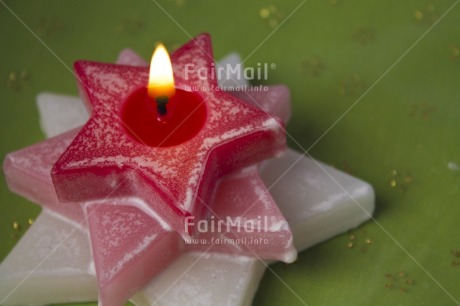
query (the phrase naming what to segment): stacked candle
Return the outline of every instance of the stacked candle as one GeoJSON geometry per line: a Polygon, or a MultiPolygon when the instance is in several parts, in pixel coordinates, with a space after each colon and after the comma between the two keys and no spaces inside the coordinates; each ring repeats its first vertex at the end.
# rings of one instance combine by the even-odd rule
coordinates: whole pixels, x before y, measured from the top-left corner
{"type": "MultiPolygon", "coordinates": [[[[213,62],[209,37],[202,34],[178,50],[172,56],[175,84],[173,90],[153,90],[153,100],[169,99],[168,103],[150,101],[146,68],[85,62],[77,62],[76,67],[81,95],[92,115],[83,128],[68,132],[44,142],[9,155],[5,162],[5,170],[10,188],[49,209],[54,213],[41,215],[69,235],[60,237],[51,257],[60,255],[54,272],[61,274],[67,263],[60,252],[70,240],[75,241],[74,249],[82,251],[74,267],[76,273],[63,284],[63,296],[56,298],[43,294],[33,300],[21,300],[21,286],[30,290],[41,289],[34,274],[50,257],[42,255],[37,267],[27,266],[28,277],[0,279],[5,285],[0,297],[9,304],[68,302],[94,300],[94,275],[88,268],[92,263],[83,238],[70,238],[78,233],[67,228],[71,226],[90,233],[92,253],[99,290],[99,300],[102,305],[121,305],[154,278],[153,283],[133,299],[138,305],[163,298],[174,304],[192,294],[186,290],[179,296],[167,294],[168,282],[201,294],[197,303],[214,305],[233,298],[237,305],[251,299],[254,289],[246,287],[250,280],[261,276],[261,265],[251,258],[291,262],[296,258],[290,229],[259,175],[261,173],[266,184],[275,186],[272,192],[294,231],[294,241],[300,249],[357,225],[369,217],[373,209],[373,194],[370,186],[291,151],[281,159],[268,162],[261,168],[252,165],[282,152],[285,144],[283,124],[275,115],[288,119],[289,109],[287,89],[283,87],[270,87],[267,92],[244,91],[231,95],[219,90],[215,78],[186,74],[185,66],[207,70],[207,76],[212,76],[213,62]],[[235,271],[235,280],[241,287],[217,285],[214,293],[203,293],[210,280],[201,280],[197,283],[193,275],[176,283],[174,276],[179,276],[187,263],[196,275],[206,275],[194,265],[205,256],[209,275],[235,271]],[[260,239],[269,243],[254,244],[190,243],[190,236],[205,241],[260,239]],[[324,182],[324,172],[341,182],[349,191],[324,182]],[[229,230],[208,231],[216,223],[229,230]],[[80,278],[85,280],[79,288],[69,285],[80,278]],[[295,164],[297,169],[287,175],[282,173],[295,164]],[[56,218],[55,213],[69,221],[66,225],[56,218]],[[252,267],[242,275],[236,275],[247,267],[252,267]],[[285,180],[283,184],[276,185],[277,180],[285,180]],[[234,254],[234,259],[222,254],[234,254]],[[325,217],[326,224],[318,224],[325,217]],[[239,292],[232,295],[230,288],[239,292]],[[311,172],[306,176],[304,167],[311,172]],[[233,222],[244,219],[243,223],[233,222]]],[[[46,285],[50,285],[59,277],[49,272],[46,285]]],[[[33,227],[47,232],[44,223],[37,222],[33,227]]],[[[125,53],[121,59],[122,64],[135,57],[125,53]]],[[[7,270],[11,255],[1,266],[7,270]]],[[[31,247],[30,240],[21,247],[31,247]]],[[[67,126],[58,128],[63,133],[67,126]]]]}

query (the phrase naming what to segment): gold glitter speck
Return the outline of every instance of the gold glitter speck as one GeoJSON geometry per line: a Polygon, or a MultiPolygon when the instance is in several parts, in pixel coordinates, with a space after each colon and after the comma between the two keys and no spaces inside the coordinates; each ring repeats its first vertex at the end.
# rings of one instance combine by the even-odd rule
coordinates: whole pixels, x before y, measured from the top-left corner
{"type": "Polygon", "coordinates": [[[30,76],[30,72],[28,70],[24,69],[19,72],[15,71],[10,71],[6,80],[6,86],[15,90],[20,90],[27,87],[30,76]]]}
{"type": "Polygon", "coordinates": [[[264,19],[269,17],[270,15],[270,11],[266,8],[262,8],[259,13],[261,18],[265,18],[264,19]]]}
{"type": "Polygon", "coordinates": [[[415,117],[420,118],[426,120],[431,119],[431,114],[435,112],[435,108],[431,104],[426,101],[420,101],[422,102],[417,102],[412,104],[411,110],[409,114],[411,117],[415,117]]]}
{"type": "Polygon", "coordinates": [[[352,75],[346,79],[342,80],[339,85],[339,94],[344,95],[355,96],[363,92],[367,87],[366,83],[362,79],[358,74],[354,74],[352,75]]]}
{"type": "Polygon", "coordinates": [[[279,22],[275,19],[270,19],[268,23],[269,27],[274,28],[278,26],[279,22]]]}
{"type": "Polygon", "coordinates": [[[429,25],[433,24],[438,18],[437,13],[436,15],[435,9],[433,5],[429,4],[425,8],[421,9],[417,9],[414,13],[414,17],[416,21],[421,23],[425,23],[429,25]]]}
{"type": "Polygon", "coordinates": [[[424,19],[423,18],[424,16],[422,11],[418,10],[416,10],[414,15],[416,20],[420,21],[424,19]]]}
{"type": "Polygon", "coordinates": [[[369,237],[367,235],[366,231],[362,230],[361,230],[357,232],[350,232],[348,235],[347,247],[350,249],[355,248],[355,247],[363,253],[367,253],[370,247],[373,243],[373,240],[369,237]]]}
{"type": "Polygon", "coordinates": [[[277,12],[278,10],[278,9],[275,5],[271,4],[272,5],[268,5],[268,7],[267,7],[270,13],[273,14],[277,12]]]}
{"type": "Polygon", "coordinates": [[[401,271],[394,275],[389,273],[385,274],[386,281],[385,288],[390,290],[397,289],[401,292],[405,293],[409,292],[410,287],[415,285],[415,280],[411,278],[408,278],[408,277],[407,273],[401,271]]]}
{"type": "Polygon", "coordinates": [[[303,72],[304,73],[310,76],[317,77],[321,75],[325,68],[325,64],[323,62],[319,57],[315,56],[301,63],[301,68],[303,72]]]}
{"type": "Polygon", "coordinates": [[[354,40],[364,45],[374,40],[375,36],[375,32],[371,27],[361,26],[353,32],[352,36],[353,40],[354,40]]]}
{"type": "Polygon", "coordinates": [[[13,221],[12,225],[13,229],[17,231],[18,230],[20,230],[20,225],[17,221],[13,221]]]}
{"type": "Polygon", "coordinates": [[[16,71],[11,71],[8,76],[9,81],[14,82],[18,79],[18,75],[16,71]]]}
{"type": "Polygon", "coordinates": [[[397,186],[397,183],[395,179],[391,179],[393,180],[390,180],[390,186],[393,188],[397,186]]]}
{"type": "Polygon", "coordinates": [[[398,186],[402,191],[406,191],[407,189],[414,180],[414,177],[408,172],[402,173],[395,169],[393,169],[392,171],[391,169],[391,174],[392,178],[390,179],[389,184],[391,188],[394,188],[398,186]]]}
{"type": "Polygon", "coordinates": [[[279,10],[277,6],[270,4],[270,5],[263,7],[259,10],[259,15],[265,22],[270,28],[274,28],[278,26],[284,18],[285,14],[280,10],[279,10]]]}

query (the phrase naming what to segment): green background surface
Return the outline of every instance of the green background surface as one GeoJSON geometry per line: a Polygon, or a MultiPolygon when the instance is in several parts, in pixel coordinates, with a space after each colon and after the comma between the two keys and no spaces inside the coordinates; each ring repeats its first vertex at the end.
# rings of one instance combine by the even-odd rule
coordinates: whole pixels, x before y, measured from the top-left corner
{"type": "MultiPolygon", "coordinates": [[[[130,47],[147,59],[156,41],[162,41],[173,48],[202,32],[211,32],[216,59],[232,51],[240,52],[247,66],[256,66],[258,62],[276,63],[265,84],[284,83],[291,88],[294,117],[288,126],[290,145],[369,182],[374,186],[377,198],[376,219],[354,230],[301,253],[296,263],[290,265],[278,264],[271,266],[276,275],[267,271],[253,303],[261,305],[459,305],[460,297],[460,130],[460,4],[453,0],[361,1],[357,0],[225,1],[184,0],[164,1],[0,1],[0,114],[1,156],[44,139],[39,127],[35,99],[38,92],[47,91],[76,95],[75,78],[68,69],[76,59],[113,62],[122,48],[130,47]]],[[[0,259],[4,258],[27,228],[28,219],[36,217],[40,209],[26,200],[9,192],[2,175],[0,186],[0,259]],[[20,230],[13,229],[14,220],[20,224],[20,230]]]]}

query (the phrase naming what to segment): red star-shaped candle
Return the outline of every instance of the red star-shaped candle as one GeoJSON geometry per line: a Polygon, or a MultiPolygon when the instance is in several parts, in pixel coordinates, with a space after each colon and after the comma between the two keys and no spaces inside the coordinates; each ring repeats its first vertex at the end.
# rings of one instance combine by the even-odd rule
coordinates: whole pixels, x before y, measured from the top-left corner
{"type": "MultiPolygon", "coordinates": [[[[206,33],[195,38],[171,55],[176,89],[192,90],[202,99],[198,107],[204,107],[206,114],[203,125],[193,137],[181,143],[168,146],[149,146],[130,135],[122,118],[125,104],[132,94],[147,84],[148,68],[88,62],[76,62],[75,69],[79,80],[80,92],[91,112],[91,117],[53,167],[52,176],[58,197],[63,202],[78,202],[98,199],[133,196],[139,197],[148,204],[142,209],[147,213],[165,220],[177,232],[185,234],[184,219],[188,216],[200,218],[207,212],[206,206],[212,197],[215,185],[219,178],[232,171],[255,163],[280,153],[285,149],[285,136],[283,124],[281,120],[218,89],[214,68],[210,38],[206,33]]],[[[180,127],[174,132],[181,133],[180,127]]],[[[193,109],[189,115],[193,117],[193,109]]]]}

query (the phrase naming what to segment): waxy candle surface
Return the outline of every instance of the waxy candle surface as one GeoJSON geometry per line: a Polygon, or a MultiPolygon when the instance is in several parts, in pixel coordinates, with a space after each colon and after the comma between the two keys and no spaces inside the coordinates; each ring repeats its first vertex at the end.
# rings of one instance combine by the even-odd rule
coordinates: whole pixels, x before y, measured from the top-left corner
{"type": "MultiPolygon", "coordinates": [[[[121,187],[122,192],[101,201],[89,198],[90,202],[80,204],[85,206],[85,210],[89,219],[89,228],[99,287],[99,295],[100,303],[104,305],[117,305],[128,298],[152,277],[172,262],[179,255],[184,240],[175,232],[181,232],[170,225],[175,225],[171,215],[164,212],[165,206],[159,211],[160,206],[153,208],[148,204],[161,204],[158,195],[152,195],[147,191],[152,190],[146,181],[130,177],[131,186],[124,190],[124,186],[110,183],[112,188],[121,187]],[[159,258],[156,262],[151,261],[152,254],[159,258]],[[131,195],[138,198],[132,200],[123,198],[131,195]],[[116,232],[116,238],[109,233],[116,232]],[[143,277],[139,277],[141,270],[143,277]],[[150,226],[141,226],[145,223],[150,226]]],[[[275,152],[284,146],[284,139],[280,138],[281,121],[267,114],[236,100],[230,96],[223,101],[219,100],[213,104],[208,102],[207,106],[217,107],[220,102],[225,102],[223,107],[232,109],[237,112],[242,111],[239,117],[227,125],[224,120],[214,121],[209,117],[204,127],[195,138],[191,139],[188,143],[193,145],[186,148],[196,149],[196,144],[192,142],[197,138],[202,141],[209,153],[217,155],[217,165],[214,161],[211,169],[217,170],[219,176],[232,169],[237,169],[255,157],[244,151],[249,149],[249,153],[262,152],[257,158],[268,152],[275,152]],[[238,148],[237,156],[231,156],[221,164],[224,152],[231,155],[232,148],[238,148]],[[239,120],[239,127],[236,131],[231,128],[239,120]],[[204,139],[200,133],[207,129],[208,133],[204,139]],[[208,138],[216,132],[219,138],[208,138]],[[228,132],[219,133],[223,127],[228,132]],[[256,148],[255,143],[261,146],[256,148]],[[250,118],[252,122],[247,122],[250,118]]],[[[275,228],[270,224],[270,232],[275,232],[271,237],[271,244],[255,251],[251,249],[232,251],[243,254],[259,254],[265,258],[280,259],[291,262],[296,257],[289,228],[269,195],[270,205],[261,205],[261,207],[273,207],[271,223],[276,222],[275,228]],[[279,224],[285,224],[278,235],[279,224]]],[[[84,146],[83,151],[94,141],[94,145],[101,145],[97,140],[106,132],[113,136],[106,127],[98,131],[97,124],[102,122],[107,124],[105,114],[110,118],[113,112],[104,108],[107,104],[101,103],[110,97],[115,98],[114,93],[100,92],[95,93],[90,87],[85,87],[86,93],[102,104],[94,104],[92,116],[89,121],[78,134],[55,165],[53,170],[59,167],[59,163],[72,146],[81,141],[84,146]],[[93,132],[85,132],[85,128],[90,131],[93,126],[93,132]]],[[[126,67],[113,66],[109,67],[95,63],[78,62],[75,66],[85,71],[81,73],[80,85],[89,83],[97,87],[102,84],[113,85],[114,80],[121,81],[115,85],[115,92],[125,88],[120,84],[124,81],[113,76],[114,69],[122,80],[126,67]],[[85,77],[92,80],[85,83],[85,77]]],[[[113,163],[114,159],[102,157],[95,162],[99,165],[88,165],[97,169],[94,174],[99,176],[107,170],[100,167],[105,162],[113,163]]],[[[77,161],[79,167],[87,171],[88,164],[95,160],[94,156],[88,160],[77,161]]],[[[40,152],[41,146],[37,145],[35,149],[24,154],[33,153],[35,155],[40,152]]],[[[74,157],[81,158],[78,144],[74,149],[74,157]]],[[[216,250],[222,252],[229,252],[232,248],[227,247],[216,250]]],[[[13,170],[15,161],[21,154],[10,159],[13,170]]],[[[132,174],[129,170],[133,165],[128,163],[128,175],[132,174]]],[[[260,196],[260,191],[256,191],[256,198],[260,196]]],[[[206,41],[207,36],[203,36],[201,41],[206,41]]],[[[126,153],[121,145],[121,153],[126,153]]],[[[100,147],[95,147],[98,155],[100,147]]],[[[85,185],[91,185],[91,181],[87,181],[85,185]]],[[[201,40],[198,38],[188,44],[201,40]]],[[[207,158],[212,160],[212,156],[203,156],[207,158]]],[[[110,144],[104,139],[110,150],[110,144]]],[[[210,170],[212,176],[216,171],[210,170]]],[[[242,192],[254,190],[250,188],[242,192]]],[[[116,165],[123,171],[123,167],[116,165]]],[[[119,142],[116,147],[120,149],[119,142]]],[[[54,182],[56,188],[56,176],[54,182]]],[[[221,211],[221,215],[227,213],[221,211]]],[[[262,182],[258,183],[263,186],[262,182]]]]}
{"type": "MultiPolygon", "coordinates": [[[[355,226],[367,218],[367,214],[359,209],[348,196],[350,195],[371,214],[373,207],[372,190],[369,185],[331,168],[298,155],[298,153],[290,153],[278,163],[276,172],[286,168],[301,157],[300,170],[292,176],[290,171],[284,177],[271,191],[277,199],[281,208],[290,221],[295,230],[294,236],[297,246],[301,249],[355,226]],[[306,193],[293,193],[286,199],[286,188],[299,185],[298,179],[303,177],[301,187],[306,193]],[[323,169],[345,187],[348,194],[339,195],[344,192],[334,185],[323,169]],[[347,220],[342,217],[346,211],[350,216],[351,220],[347,220]],[[330,226],[338,221],[342,224],[340,228],[330,226]],[[333,198],[335,203],[325,203],[333,198]],[[325,187],[318,189],[319,184],[325,187]],[[308,230],[308,234],[300,230],[308,230]]],[[[228,258],[212,254],[205,255],[184,255],[159,278],[151,283],[145,290],[137,295],[133,301],[138,305],[149,305],[155,301],[162,305],[175,305],[179,303],[202,303],[206,301],[213,305],[226,305],[230,300],[237,305],[250,303],[264,266],[255,260],[228,258]],[[203,277],[199,271],[204,270],[214,274],[214,268],[226,275],[225,282],[218,282],[208,277],[203,277]],[[194,264],[193,269],[188,269],[191,260],[194,264]],[[177,281],[183,273],[187,273],[177,281]],[[174,294],[181,291],[180,295],[174,294]]],[[[68,97],[43,94],[38,97],[42,126],[48,135],[55,135],[86,121],[87,117],[80,108],[79,100],[68,97]],[[56,121],[55,107],[50,108],[57,101],[64,113],[71,119],[62,122],[56,121]]],[[[44,212],[15,250],[1,266],[2,271],[12,266],[11,274],[20,277],[22,271],[27,274],[27,268],[23,271],[16,266],[13,259],[19,260],[29,251],[26,239],[34,230],[41,232],[41,221],[59,228],[66,225],[60,221],[54,221],[53,216],[44,212]]],[[[275,86],[264,99],[265,103],[261,105],[265,110],[273,109],[287,121],[289,112],[289,94],[285,88],[275,86]]],[[[47,294],[46,288],[55,288],[54,278],[61,284],[62,275],[39,270],[43,278],[36,282],[25,282],[35,289],[38,284],[50,284],[41,288],[40,292],[34,302],[45,303],[67,302],[71,299],[60,299],[57,295],[47,294]]],[[[92,293],[85,293],[72,286],[66,289],[80,297],[79,301],[95,300],[96,296],[92,293]]],[[[125,61],[129,59],[129,63],[141,65],[145,63],[127,49],[119,56],[125,61]]],[[[23,285],[11,296],[11,300],[21,304],[25,303],[23,292],[27,292],[29,286],[23,285]]],[[[90,283],[93,275],[86,267],[92,265],[82,257],[77,257],[84,271],[88,271],[88,279],[90,283]]],[[[269,162],[264,168],[263,176],[274,177],[269,162]]],[[[1,281],[8,281],[4,288],[11,288],[9,283],[14,284],[15,276],[1,281]]],[[[260,96],[252,91],[244,96],[253,102],[253,96],[260,96]]],[[[34,256],[25,260],[33,265],[33,259],[42,260],[34,256]]],[[[53,245],[42,244],[36,246],[51,249],[53,245]]],[[[55,266],[56,273],[65,268],[65,263],[62,267],[55,266]]],[[[239,63],[238,57],[232,56],[233,63],[239,63]]],[[[74,225],[67,225],[71,230],[74,225]]],[[[55,243],[60,244],[59,239],[55,243]]]]}

